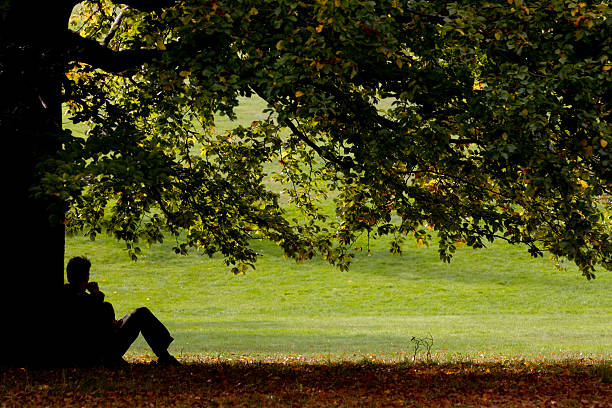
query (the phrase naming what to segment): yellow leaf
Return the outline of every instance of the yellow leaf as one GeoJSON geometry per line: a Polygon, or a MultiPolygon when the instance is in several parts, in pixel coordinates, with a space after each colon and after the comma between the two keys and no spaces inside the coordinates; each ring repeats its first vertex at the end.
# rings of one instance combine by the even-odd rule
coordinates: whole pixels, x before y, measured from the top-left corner
{"type": "Polygon", "coordinates": [[[254,7],[250,9],[249,14],[252,15],[257,15],[258,13],[258,9],[254,7]]]}
{"type": "Polygon", "coordinates": [[[607,140],[606,140],[602,138],[601,140],[600,138],[600,144],[602,148],[605,148],[608,144],[607,140]]]}
{"type": "Polygon", "coordinates": [[[322,32],[323,28],[324,28],[323,24],[321,24],[316,27],[316,32],[318,33],[322,32]]]}
{"type": "Polygon", "coordinates": [[[296,91],[295,93],[295,97],[298,98],[304,95],[305,93],[301,91],[296,91]]]}
{"type": "Polygon", "coordinates": [[[500,41],[499,40],[501,39],[502,35],[501,31],[496,31],[494,37],[495,35],[496,40],[500,41]]]}
{"type": "Polygon", "coordinates": [[[612,69],[612,65],[604,65],[602,68],[603,71],[610,71],[608,70],[612,69]]]}
{"type": "Polygon", "coordinates": [[[520,112],[524,115],[527,116],[529,113],[530,112],[526,109],[524,109],[520,112]]]}
{"type": "Polygon", "coordinates": [[[283,44],[283,40],[279,40],[276,45],[276,49],[279,51],[281,51],[285,49],[285,48],[283,44]]]}

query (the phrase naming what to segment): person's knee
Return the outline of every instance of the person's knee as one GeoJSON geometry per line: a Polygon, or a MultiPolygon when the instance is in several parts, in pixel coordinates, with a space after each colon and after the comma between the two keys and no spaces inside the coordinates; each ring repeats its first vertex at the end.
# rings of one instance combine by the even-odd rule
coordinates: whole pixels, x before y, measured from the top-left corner
{"type": "Polygon", "coordinates": [[[152,315],[152,312],[146,307],[139,307],[132,312],[133,315],[146,318],[147,317],[152,315]]]}
{"type": "Polygon", "coordinates": [[[134,312],[135,313],[144,315],[147,314],[152,314],[148,307],[144,306],[142,306],[140,307],[135,309],[134,312]]]}

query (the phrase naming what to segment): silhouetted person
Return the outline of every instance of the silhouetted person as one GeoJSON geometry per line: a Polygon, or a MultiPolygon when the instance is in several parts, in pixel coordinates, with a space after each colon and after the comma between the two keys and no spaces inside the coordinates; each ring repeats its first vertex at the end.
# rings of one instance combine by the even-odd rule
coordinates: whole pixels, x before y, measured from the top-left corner
{"type": "Polygon", "coordinates": [[[167,350],[173,339],[165,326],[145,306],[136,309],[119,320],[115,320],[115,313],[112,305],[104,300],[105,295],[100,290],[97,283],[89,281],[90,261],[84,257],[74,257],[67,263],[67,275],[68,283],[64,285],[63,301],[67,312],[68,320],[63,322],[67,332],[66,352],[70,361],[79,364],[94,364],[119,365],[126,364],[122,357],[137,337],[140,332],[158,358],[158,365],[176,365],[180,364],[167,350]]]}

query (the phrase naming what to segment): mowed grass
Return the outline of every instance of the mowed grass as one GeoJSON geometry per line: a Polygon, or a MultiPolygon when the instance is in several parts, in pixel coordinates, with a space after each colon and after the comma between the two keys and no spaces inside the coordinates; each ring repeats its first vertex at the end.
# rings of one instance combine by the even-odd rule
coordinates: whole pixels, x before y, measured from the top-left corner
{"type": "MultiPolygon", "coordinates": [[[[369,243],[371,251],[356,250],[354,263],[348,272],[342,272],[320,259],[299,264],[284,258],[278,248],[267,242],[254,242],[254,246],[262,255],[255,268],[244,275],[233,275],[219,257],[208,258],[199,255],[179,256],[172,252],[172,241],[146,249],[137,262],[130,261],[120,242],[102,237],[93,242],[84,237],[71,237],[66,240],[66,261],[74,255],[87,255],[93,262],[92,275],[120,316],[139,306],[147,306],[167,324],[176,339],[171,350],[178,355],[227,355],[240,354],[266,356],[295,355],[327,356],[331,358],[361,358],[365,355],[378,354],[393,356],[410,355],[413,351],[412,338],[431,336],[434,341],[431,351],[439,356],[496,355],[523,356],[574,356],[584,354],[612,357],[612,274],[599,270],[597,279],[588,281],[571,265],[566,272],[555,271],[550,259],[531,259],[525,249],[497,243],[484,250],[460,248],[451,264],[441,263],[436,248],[420,248],[408,241],[402,256],[391,256],[385,239],[369,243]]],[[[237,112],[242,122],[247,124],[262,117],[263,104],[257,100],[245,100],[237,112]]],[[[129,352],[135,355],[151,352],[140,339],[129,352]]],[[[230,128],[233,124],[221,118],[217,132],[230,128]]]]}
{"type": "MultiPolygon", "coordinates": [[[[609,273],[601,272],[595,281],[587,281],[575,271],[557,272],[547,260],[533,260],[522,250],[502,245],[479,251],[461,249],[451,265],[440,263],[434,249],[409,247],[401,257],[390,256],[381,245],[375,245],[370,256],[359,252],[349,272],[341,272],[320,259],[300,264],[284,258],[271,244],[255,243],[263,255],[256,268],[243,275],[233,275],[220,259],[196,255],[178,256],[171,253],[170,244],[151,248],[136,262],[129,261],[120,244],[109,238],[91,242],[84,239],[67,239],[66,258],[83,253],[93,261],[92,278],[98,281],[120,315],[142,305],[150,307],[169,327],[176,339],[172,347],[176,354],[255,354],[266,355],[301,354],[337,357],[356,355],[412,353],[411,338],[431,335],[434,340],[432,352],[454,354],[554,355],[598,354],[611,355],[612,287],[609,273]]],[[[146,344],[139,342],[131,350],[135,353],[147,352],[146,344]]]]}

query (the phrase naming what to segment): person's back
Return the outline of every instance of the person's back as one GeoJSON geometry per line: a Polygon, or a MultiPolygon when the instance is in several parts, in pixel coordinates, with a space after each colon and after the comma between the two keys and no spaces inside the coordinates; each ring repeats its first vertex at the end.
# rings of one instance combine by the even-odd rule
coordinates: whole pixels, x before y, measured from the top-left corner
{"type": "Polygon", "coordinates": [[[89,266],[88,261],[83,258],[72,258],[67,268],[69,282],[63,286],[62,301],[63,310],[61,326],[65,336],[64,352],[69,362],[76,364],[96,364],[102,361],[105,346],[112,334],[112,323],[114,319],[114,313],[110,304],[104,301],[104,294],[98,290],[91,290],[88,294],[87,289],[89,266]]]}

